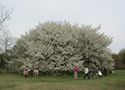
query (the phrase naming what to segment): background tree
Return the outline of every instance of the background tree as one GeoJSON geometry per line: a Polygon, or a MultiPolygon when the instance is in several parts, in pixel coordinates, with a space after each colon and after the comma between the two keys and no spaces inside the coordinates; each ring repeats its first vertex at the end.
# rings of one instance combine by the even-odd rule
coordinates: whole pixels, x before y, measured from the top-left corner
{"type": "MultiPolygon", "coordinates": [[[[10,47],[11,49],[11,47],[13,43],[13,38],[14,37],[10,36],[10,34],[9,30],[4,29],[8,26],[5,24],[7,20],[8,21],[10,18],[11,12],[12,14],[13,9],[10,9],[10,10],[5,7],[5,6],[0,4],[0,31],[2,30],[2,32],[0,32],[0,40],[1,41],[0,44],[0,57],[1,67],[3,68],[5,64],[5,60],[3,59],[8,59],[9,55],[9,52],[8,54],[10,47]]],[[[7,68],[7,73],[9,71],[7,68]]]]}
{"type": "Polygon", "coordinates": [[[0,53],[3,53],[3,48],[1,46],[2,42],[0,42],[0,53]]]}
{"type": "Polygon", "coordinates": [[[1,46],[2,45],[1,47],[5,48],[4,49],[5,54],[8,54],[8,50],[11,49],[14,43],[14,38],[10,32],[8,31],[10,30],[3,30],[1,37],[0,35],[1,39],[0,38],[1,42],[1,46]]]}
{"type": "Polygon", "coordinates": [[[112,58],[114,59],[115,63],[115,69],[117,70],[122,69],[122,61],[120,55],[114,53],[113,55],[112,53],[112,58]]]}
{"type": "Polygon", "coordinates": [[[114,63],[114,61],[111,56],[111,52],[109,48],[106,48],[111,44],[112,40],[113,39],[109,37],[104,34],[105,33],[101,34],[97,31],[100,29],[100,26],[96,28],[91,28],[91,25],[78,27],[78,24],[71,25],[70,23],[65,21],[63,22],[55,22],[51,21],[53,22],[38,23],[40,24],[33,29],[32,29],[24,35],[23,35],[17,40],[16,44],[11,51],[11,57],[13,57],[10,62],[9,66],[15,68],[17,67],[18,71],[23,70],[27,64],[32,71],[36,66],[39,66],[39,69],[48,71],[49,73],[66,72],[66,71],[73,72],[75,65],[79,66],[79,71],[83,71],[83,66],[87,65],[93,71],[98,71],[96,70],[101,69],[105,66],[109,69],[113,69],[114,63]]]}
{"type": "MultiPolygon", "coordinates": [[[[14,41],[15,39],[14,38],[9,31],[10,30],[1,30],[3,31],[1,36],[0,37],[1,44],[0,44],[3,49],[4,53],[3,51],[4,55],[4,60],[6,59],[7,60],[8,59],[10,54],[10,50],[13,46],[14,45],[14,41]]],[[[7,69],[7,74],[9,71],[7,67],[7,69]]],[[[2,60],[3,60],[3,59],[2,58],[2,60]]],[[[4,61],[4,62],[5,62],[6,61],[4,61]]],[[[6,64],[7,64],[7,63],[6,62],[6,64]]]]}
{"type": "Polygon", "coordinates": [[[121,58],[122,64],[122,68],[125,69],[125,48],[124,48],[120,50],[119,54],[121,58]]]}
{"type": "Polygon", "coordinates": [[[5,22],[10,19],[10,16],[13,10],[14,9],[9,10],[8,8],[7,10],[5,6],[0,4],[0,30],[4,29],[5,26],[6,28],[5,22]]]}
{"type": "Polygon", "coordinates": [[[4,59],[4,53],[1,53],[0,56],[0,68],[3,69],[4,67],[5,62],[4,59]]]}

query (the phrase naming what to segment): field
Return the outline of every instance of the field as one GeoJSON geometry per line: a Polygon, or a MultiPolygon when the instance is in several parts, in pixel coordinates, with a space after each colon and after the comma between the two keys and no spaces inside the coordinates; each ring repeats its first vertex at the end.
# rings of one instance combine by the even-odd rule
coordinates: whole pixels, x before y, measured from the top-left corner
{"type": "Polygon", "coordinates": [[[34,78],[34,76],[27,76],[29,77],[25,79],[24,76],[20,75],[12,74],[8,74],[4,72],[0,73],[0,90],[125,90],[125,70],[117,70],[116,69],[115,74],[110,74],[108,73],[107,77],[100,77],[96,78],[90,77],[92,79],[88,80],[87,78],[87,76],[85,81],[83,81],[83,78],[84,74],[79,74],[79,78],[77,79],[73,79],[73,75],[67,76],[39,76],[39,78],[37,79],[34,78]]]}

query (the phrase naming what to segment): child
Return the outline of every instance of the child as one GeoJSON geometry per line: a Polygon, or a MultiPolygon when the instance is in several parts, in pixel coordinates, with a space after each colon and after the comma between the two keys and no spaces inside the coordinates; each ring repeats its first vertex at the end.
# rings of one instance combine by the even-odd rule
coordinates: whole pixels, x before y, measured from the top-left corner
{"type": "Polygon", "coordinates": [[[27,78],[28,74],[28,67],[27,65],[24,72],[25,78],[27,78]]]}
{"type": "Polygon", "coordinates": [[[39,71],[37,66],[35,70],[34,69],[35,77],[36,79],[36,75],[38,79],[38,77],[39,71]]]}

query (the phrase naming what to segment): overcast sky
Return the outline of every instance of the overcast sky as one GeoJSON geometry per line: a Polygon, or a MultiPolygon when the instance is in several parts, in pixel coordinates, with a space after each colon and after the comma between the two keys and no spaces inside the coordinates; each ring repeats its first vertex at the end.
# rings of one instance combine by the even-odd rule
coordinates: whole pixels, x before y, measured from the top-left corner
{"type": "Polygon", "coordinates": [[[9,9],[14,8],[12,15],[11,13],[11,18],[7,23],[10,25],[6,28],[12,33],[14,37],[20,37],[21,34],[25,34],[25,31],[27,31],[31,28],[34,28],[35,25],[38,25],[38,22],[55,21],[64,21],[64,20],[68,21],[72,24],[77,23],[80,25],[85,24],[83,25],[88,25],[92,24],[92,26],[93,28],[98,26],[101,25],[101,29],[98,31],[102,33],[104,32],[107,36],[113,37],[113,41],[111,45],[109,47],[112,51],[113,52],[118,53],[120,50],[121,49],[125,48],[125,24],[125,0],[0,0],[0,4],[4,5],[5,7],[9,9]]]}

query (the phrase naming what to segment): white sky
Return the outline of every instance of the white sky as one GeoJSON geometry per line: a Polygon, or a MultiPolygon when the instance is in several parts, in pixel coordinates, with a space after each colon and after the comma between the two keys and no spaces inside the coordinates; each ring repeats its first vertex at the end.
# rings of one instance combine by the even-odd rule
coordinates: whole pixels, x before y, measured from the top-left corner
{"type": "Polygon", "coordinates": [[[0,0],[0,4],[4,5],[5,7],[9,9],[14,8],[12,15],[11,13],[11,18],[7,23],[10,25],[7,27],[13,35],[15,37],[20,37],[21,34],[25,34],[25,31],[27,31],[31,28],[34,28],[35,25],[38,25],[38,22],[55,21],[64,21],[64,20],[68,21],[72,24],[77,23],[80,25],[85,24],[83,25],[88,25],[92,24],[92,27],[96,27],[100,24],[102,28],[98,31],[102,33],[103,32],[108,36],[113,37],[113,41],[109,48],[113,51],[112,52],[118,53],[120,50],[121,49],[125,48],[125,25],[125,0],[0,0]]]}

